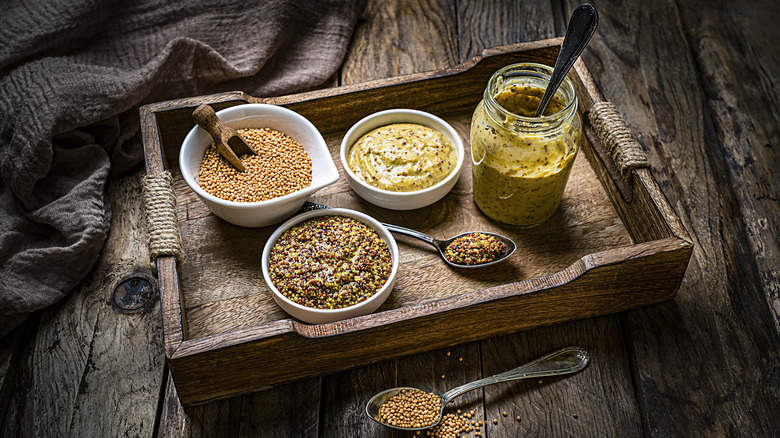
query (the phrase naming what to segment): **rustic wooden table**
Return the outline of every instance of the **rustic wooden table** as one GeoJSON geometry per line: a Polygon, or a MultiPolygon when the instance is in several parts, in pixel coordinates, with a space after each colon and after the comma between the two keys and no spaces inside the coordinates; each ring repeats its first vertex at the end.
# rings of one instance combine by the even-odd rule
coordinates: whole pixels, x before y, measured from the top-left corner
{"type": "MultiPolygon", "coordinates": [[[[366,418],[362,408],[374,390],[412,381],[430,388],[445,388],[511,368],[563,345],[581,345],[592,353],[592,364],[575,377],[500,384],[475,391],[468,401],[478,418],[488,422],[481,436],[780,436],[780,180],[775,172],[780,164],[780,106],[778,32],[780,9],[772,1],[753,0],[741,2],[681,0],[650,2],[595,2],[601,17],[599,30],[582,57],[606,96],[614,102],[646,150],[656,179],[690,232],[695,248],[683,284],[673,301],[625,313],[577,321],[382,362],[192,408],[181,408],[164,360],[160,309],[157,302],[138,313],[122,313],[109,303],[109,288],[119,277],[149,271],[138,172],[111,180],[109,190],[114,210],[111,232],[99,261],[87,279],[61,303],[29,318],[20,328],[0,340],[0,436],[187,436],[340,437],[408,436],[382,428],[366,418]]],[[[437,69],[465,62],[484,48],[563,35],[568,15],[579,2],[371,0],[364,13],[335,86],[437,69]]]]}

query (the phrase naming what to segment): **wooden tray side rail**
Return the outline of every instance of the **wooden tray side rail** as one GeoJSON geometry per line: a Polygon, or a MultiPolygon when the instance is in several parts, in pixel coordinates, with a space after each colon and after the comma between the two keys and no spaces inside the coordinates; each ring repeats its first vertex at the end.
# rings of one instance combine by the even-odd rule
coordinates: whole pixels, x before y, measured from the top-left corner
{"type": "Polygon", "coordinates": [[[342,322],[313,326],[286,320],[264,326],[244,329],[222,335],[184,341],[168,360],[182,404],[192,405],[255,391],[313,375],[326,374],[391,358],[572,320],[605,314],[605,309],[633,309],[671,299],[683,275],[687,258],[675,238],[588,256],[563,271],[549,276],[465,294],[456,298],[388,311],[342,322]]]}
{"type": "MultiPolygon", "coordinates": [[[[670,237],[680,238],[685,244],[691,245],[692,241],[681,221],[672,208],[648,168],[634,169],[632,183],[628,185],[624,184],[619,172],[608,155],[603,144],[588,122],[584,123],[584,130],[591,146],[583,149],[606,190],[631,236],[635,242],[643,242],[670,237]]],[[[581,112],[585,113],[593,107],[594,103],[606,101],[581,58],[575,64],[573,69],[575,74],[571,75],[579,99],[581,112]]],[[[692,246],[688,250],[692,253],[692,246]]]]}
{"type": "MultiPolygon", "coordinates": [[[[556,273],[411,306],[392,309],[332,324],[308,325],[287,319],[194,339],[188,339],[184,300],[174,257],[161,257],[157,260],[167,360],[182,404],[191,405],[249,392],[322,373],[330,373],[394,357],[581,318],[623,311],[672,299],[680,285],[693,249],[690,238],[647,168],[634,171],[630,197],[598,139],[585,122],[587,141],[583,151],[635,244],[589,254],[556,273]]],[[[217,109],[249,102],[281,104],[304,115],[324,133],[344,132],[361,117],[380,110],[402,107],[426,110],[440,115],[471,110],[478,103],[489,77],[499,68],[514,62],[531,61],[554,64],[561,38],[490,49],[468,63],[445,70],[275,98],[259,99],[237,92],[164,102],[143,107],[141,113],[148,173],[153,174],[176,166],[179,145],[193,125],[191,111],[201,103],[210,103],[217,109]]],[[[572,74],[583,111],[604,100],[584,65],[578,64],[572,74]]]]}
{"type": "MultiPolygon", "coordinates": [[[[159,142],[168,161],[164,164],[165,168],[175,167],[178,159],[178,151],[185,136],[194,125],[191,112],[202,103],[208,103],[218,110],[243,103],[266,103],[284,106],[301,114],[311,121],[322,133],[345,132],[358,120],[377,111],[392,108],[406,108],[417,109],[442,115],[474,110],[489,79],[496,70],[508,64],[519,62],[535,62],[553,65],[556,59],[560,38],[544,41],[513,46],[503,51],[493,50],[464,64],[448,69],[373,81],[359,84],[272,98],[257,98],[241,92],[229,92],[193,98],[180,99],[146,105],[141,112],[153,113],[157,124],[166,127],[165,131],[160,133],[159,142]]],[[[154,144],[147,144],[147,149],[154,148],[154,144]]]]}

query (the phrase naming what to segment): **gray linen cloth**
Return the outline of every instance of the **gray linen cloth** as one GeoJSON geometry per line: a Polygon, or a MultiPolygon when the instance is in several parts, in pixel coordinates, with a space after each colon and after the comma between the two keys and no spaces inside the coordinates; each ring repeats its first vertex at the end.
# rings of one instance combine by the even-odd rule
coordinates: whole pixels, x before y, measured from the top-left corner
{"type": "Polygon", "coordinates": [[[339,69],[363,5],[361,0],[268,0],[256,1],[174,0],[0,0],[0,127],[0,337],[10,331],[30,313],[57,302],[79,283],[96,261],[109,229],[110,208],[105,197],[106,177],[131,169],[143,159],[139,130],[138,108],[144,103],[238,89],[260,97],[310,89],[327,82],[339,69]]]}

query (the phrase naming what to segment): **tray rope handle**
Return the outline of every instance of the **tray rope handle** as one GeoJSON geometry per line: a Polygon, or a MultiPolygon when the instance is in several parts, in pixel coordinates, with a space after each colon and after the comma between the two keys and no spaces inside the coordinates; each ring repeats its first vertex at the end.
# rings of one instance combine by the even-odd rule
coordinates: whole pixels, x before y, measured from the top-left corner
{"type": "Polygon", "coordinates": [[[620,173],[626,187],[631,188],[633,171],[638,168],[649,167],[649,161],[644,151],[632,133],[629,127],[612,102],[596,102],[587,112],[588,118],[594,130],[605,147],[620,173]]]}
{"type": "Polygon", "coordinates": [[[147,228],[147,241],[151,259],[153,260],[160,256],[173,256],[178,260],[184,258],[178,224],[176,199],[173,187],[173,179],[169,169],[156,174],[144,176],[142,181],[143,191],[143,199],[145,211],[145,220],[147,228]]]}

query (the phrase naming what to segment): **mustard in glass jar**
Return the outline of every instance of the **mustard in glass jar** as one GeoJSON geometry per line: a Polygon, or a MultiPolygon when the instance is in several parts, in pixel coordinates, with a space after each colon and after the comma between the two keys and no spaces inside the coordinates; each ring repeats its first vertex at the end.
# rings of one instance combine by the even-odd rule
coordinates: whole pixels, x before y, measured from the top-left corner
{"type": "Polygon", "coordinates": [[[576,95],[571,81],[566,77],[541,117],[534,116],[553,69],[543,64],[522,63],[507,66],[497,71],[489,81],[482,100],[473,114],[471,126],[471,151],[474,200],[479,209],[490,218],[506,224],[524,226],[535,225],[551,216],[558,207],[583,136],[576,95]]]}

